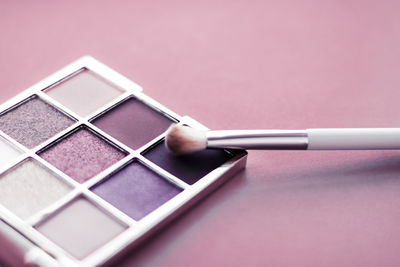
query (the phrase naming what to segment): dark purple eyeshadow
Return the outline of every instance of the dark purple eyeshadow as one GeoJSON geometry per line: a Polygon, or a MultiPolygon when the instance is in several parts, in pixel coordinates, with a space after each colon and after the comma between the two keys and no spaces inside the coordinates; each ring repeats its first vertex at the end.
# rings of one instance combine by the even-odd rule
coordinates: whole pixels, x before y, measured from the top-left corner
{"type": "Polygon", "coordinates": [[[191,154],[182,156],[176,156],[170,153],[166,148],[164,142],[163,141],[145,153],[144,156],[148,159],[186,183],[192,185],[204,176],[224,163],[234,156],[229,153],[220,149],[208,149],[191,154]]]}
{"type": "Polygon", "coordinates": [[[90,189],[95,193],[134,219],[139,220],[181,192],[182,190],[166,180],[137,161],[131,163],[119,171],[103,182],[90,189]]]}
{"type": "Polygon", "coordinates": [[[130,98],[98,118],[92,121],[93,124],[128,146],[134,149],[137,149],[153,139],[165,131],[173,121],[137,100],[130,98]]]}

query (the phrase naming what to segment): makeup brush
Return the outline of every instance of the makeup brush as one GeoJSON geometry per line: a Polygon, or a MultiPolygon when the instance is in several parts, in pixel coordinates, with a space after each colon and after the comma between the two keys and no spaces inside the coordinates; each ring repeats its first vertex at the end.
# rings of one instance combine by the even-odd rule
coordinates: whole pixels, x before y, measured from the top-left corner
{"type": "Polygon", "coordinates": [[[180,125],[171,125],[167,132],[166,139],[166,145],[169,151],[177,155],[185,154],[209,148],[251,149],[282,150],[381,150],[400,149],[400,128],[337,128],[317,129],[295,130],[234,130],[212,131],[206,131],[180,125]]]}

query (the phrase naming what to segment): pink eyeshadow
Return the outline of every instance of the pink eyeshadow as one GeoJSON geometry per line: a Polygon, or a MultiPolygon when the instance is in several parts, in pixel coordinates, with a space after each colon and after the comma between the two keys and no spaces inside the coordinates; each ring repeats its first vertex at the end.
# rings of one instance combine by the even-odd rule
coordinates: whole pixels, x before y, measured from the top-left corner
{"type": "Polygon", "coordinates": [[[121,159],[125,157],[125,153],[122,152],[109,144],[84,127],[59,142],[49,148],[39,155],[46,160],[78,182],[82,183],[96,175],[121,159]]]}

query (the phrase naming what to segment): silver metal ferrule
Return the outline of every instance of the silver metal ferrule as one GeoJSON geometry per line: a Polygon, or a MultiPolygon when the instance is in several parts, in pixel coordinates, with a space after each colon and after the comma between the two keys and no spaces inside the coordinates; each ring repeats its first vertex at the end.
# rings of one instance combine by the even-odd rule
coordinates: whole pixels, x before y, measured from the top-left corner
{"type": "Polygon", "coordinates": [[[306,130],[235,130],[231,131],[210,131],[206,132],[207,142],[207,148],[220,148],[243,149],[255,149],[278,150],[306,150],[308,147],[308,135],[306,130]]]}

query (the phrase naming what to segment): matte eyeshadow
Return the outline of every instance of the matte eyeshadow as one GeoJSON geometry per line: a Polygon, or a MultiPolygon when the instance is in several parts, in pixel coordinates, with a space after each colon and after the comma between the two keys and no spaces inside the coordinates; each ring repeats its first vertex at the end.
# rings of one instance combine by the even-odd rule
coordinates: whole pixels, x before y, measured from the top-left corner
{"type": "Polygon", "coordinates": [[[78,198],[64,208],[49,219],[35,227],[39,231],[45,236],[64,249],[78,259],[82,259],[115,237],[126,229],[126,227],[117,222],[84,198],[78,198]]]}
{"type": "Polygon", "coordinates": [[[0,204],[1,204],[15,214],[23,219],[26,219],[59,199],[70,191],[70,187],[35,161],[29,158],[19,165],[0,176],[0,204]]]}
{"type": "Polygon", "coordinates": [[[153,148],[146,152],[145,152],[144,156],[167,171],[188,184],[193,184],[204,176],[224,163],[234,156],[223,150],[217,149],[209,149],[182,156],[175,156],[166,149],[164,142],[161,142],[153,148]]]}
{"type": "Polygon", "coordinates": [[[95,74],[88,70],[84,70],[70,78],[45,91],[50,96],[65,106],[81,116],[86,116],[114,99],[123,93],[122,90],[112,85],[95,74]]]}
{"type": "Polygon", "coordinates": [[[73,124],[74,121],[52,106],[39,99],[38,97],[33,97],[33,98],[21,104],[0,116],[0,129],[8,135],[15,139],[15,140],[29,148],[32,148],[48,139],[73,124]]]}
{"type": "Polygon", "coordinates": [[[141,102],[132,98],[130,98],[114,108],[102,116],[93,121],[94,126],[95,125],[112,136],[132,148],[135,149],[144,145],[165,131],[173,121],[152,109],[141,102]]]}
{"type": "Polygon", "coordinates": [[[23,153],[21,152],[11,144],[9,143],[1,137],[0,138],[0,152],[1,150],[0,157],[0,167],[2,167],[6,165],[16,158],[23,153]]]}
{"type": "Polygon", "coordinates": [[[92,191],[134,219],[139,220],[169,200],[182,191],[182,190],[164,179],[143,165],[137,162],[133,162],[119,171],[111,177],[93,188],[92,191]]]}
{"type": "Polygon", "coordinates": [[[81,128],[58,143],[52,146],[39,155],[40,156],[77,181],[82,183],[96,175],[124,157],[124,153],[109,144],[85,128],[81,128]]]}

